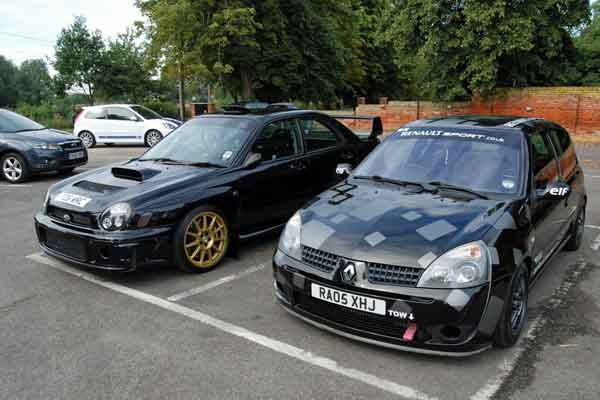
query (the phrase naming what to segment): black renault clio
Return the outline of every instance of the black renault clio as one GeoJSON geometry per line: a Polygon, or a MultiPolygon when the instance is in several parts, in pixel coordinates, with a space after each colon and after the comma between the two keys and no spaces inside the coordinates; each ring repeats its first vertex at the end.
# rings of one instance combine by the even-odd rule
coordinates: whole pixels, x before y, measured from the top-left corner
{"type": "Polygon", "coordinates": [[[539,119],[496,117],[457,117],[413,122],[392,134],[342,182],[323,193],[295,214],[286,225],[273,260],[275,294],[289,312],[318,327],[355,339],[388,347],[433,354],[466,355],[477,353],[491,346],[508,347],[515,343],[526,320],[528,289],[554,253],[562,249],[575,250],[581,245],[585,218],[586,194],[583,175],[568,133],[558,125],[539,119]]]}

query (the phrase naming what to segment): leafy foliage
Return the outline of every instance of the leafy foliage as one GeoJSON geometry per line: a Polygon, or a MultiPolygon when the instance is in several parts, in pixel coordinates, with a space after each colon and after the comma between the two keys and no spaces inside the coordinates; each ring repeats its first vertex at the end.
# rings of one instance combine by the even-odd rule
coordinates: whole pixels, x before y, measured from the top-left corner
{"type": "Polygon", "coordinates": [[[25,60],[19,68],[16,74],[16,83],[18,90],[18,100],[27,104],[38,105],[52,97],[52,88],[53,83],[51,78],[45,61],[41,59],[25,60]]]}
{"type": "Polygon", "coordinates": [[[57,82],[63,87],[78,90],[87,95],[91,103],[95,101],[97,89],[103,79],[104,67],[105,44],[99,31],[90,32],[83,17],[76,17],[74,23],[60,32],[55,48],[55,58],[54,67],[58,73],[57,82]]]}
{"type": "Polygon", "coordinates": [[[592,6],[593,16],[591,22],[584,28],[579,36],[574,40],[579,54],[578,68],[581,74],[581,84],[586,85],[600,85],[600,2],[596,1],[592,6]]]}
{"type": "Polygon", "coordinates": [[[17,69],[11,61],[0,55],[0,107],[5,107],[14,106],[16,103],[18,98],[16,80],[17,69]]]}

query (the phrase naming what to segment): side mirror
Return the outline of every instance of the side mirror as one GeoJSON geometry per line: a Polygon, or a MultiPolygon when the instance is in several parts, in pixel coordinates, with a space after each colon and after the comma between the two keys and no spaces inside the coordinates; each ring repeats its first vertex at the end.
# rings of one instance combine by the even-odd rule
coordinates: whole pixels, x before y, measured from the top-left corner
{"type": "Polygon", "coordinates": [[[262,155],[259,153],[249,153],[243,165],[244,167],[249,169],[255,167],[260,163],[262,159],[262,155]]]}
{"type": "Polygon", "coordinates": [[[341,176],[339,177],[344,177],[348,176],[352,172],[352,168],[351,164],[338,164],[336,168],[336,175],[341,176]]]}
{"type": "Polygon", "coordinates": [[[383,127],[382,122],[380,117],[375,117],[373,120],[371,134],[370,132],[369,139],[374,140],[383,133],[383,127]]]}
{"type": "Polygon", "coordinates": [[[536,190],[536,193],[539,198],[550,200],[559,200],[564,199],[568,197],[571,191],[571,187],[565,183],[559,182],[552,182],[547,185],[546,188],[536,190]]]}

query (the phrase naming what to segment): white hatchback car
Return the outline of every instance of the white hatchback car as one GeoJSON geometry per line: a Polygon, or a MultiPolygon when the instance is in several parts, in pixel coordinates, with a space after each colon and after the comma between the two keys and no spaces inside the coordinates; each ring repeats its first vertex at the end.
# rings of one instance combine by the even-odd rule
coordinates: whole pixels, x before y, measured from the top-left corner
{"type": "Polygon", "coordinates": [[[159,142],[182,123],[178,121],[164,118],[157,113],[145,107],[138,105],[113,104],[107,105],[87,107],[77,116],[74,126],[74,132],[83,142],[86,147],[90,148],[99,143],[109,144],[142,144],[151,147],[159,142]]]}

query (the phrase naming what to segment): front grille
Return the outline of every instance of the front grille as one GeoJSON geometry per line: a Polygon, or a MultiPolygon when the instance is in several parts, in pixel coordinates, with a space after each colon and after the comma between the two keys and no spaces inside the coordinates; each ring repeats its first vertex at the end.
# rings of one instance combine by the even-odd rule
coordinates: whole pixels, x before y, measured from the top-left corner
{"type": "Polygon", "coordinates": [[[47,210],[47,214],[52,218],[57,219],[61,221],[66,223],[84,226],[91,227],[95,226],[96,219],[93,216],[86,214],[63,209],[58,207],[48,206],[47,210]]]}
{"type": "Polygon", "coordinates": [[[60,147],[64,150],[72,150],[81,149],[82,147],[82,145],[80,141],[71,141],[67,142],[64,142],[59,144],[60,147]]]}
{"type": "Polygon", "coordinates": [[[416,286],[418,282],[423,269],[417,268],[374,263],[367,263],[368,279],[371,283],[405,286],[416,286]]]}
{"type": "Polygon", "coordinates": [[[407,327],[410,321],[393,319],[381,315],[368,313],[339,306],[320,300],[312,298],[309,294],[302,292],[295,292],[295,305],[305,311],[335,323],[368,332],[380,335],[402,338],[407,327]]]}
{"type": "Polygon", "coordinates": [[[319,250],[306,246],[302,246],[302,261],[311,266],[317,269],[327,272],[332,272],[337,265],[338,260],[339,256],[323,251],[319,250]]]}

